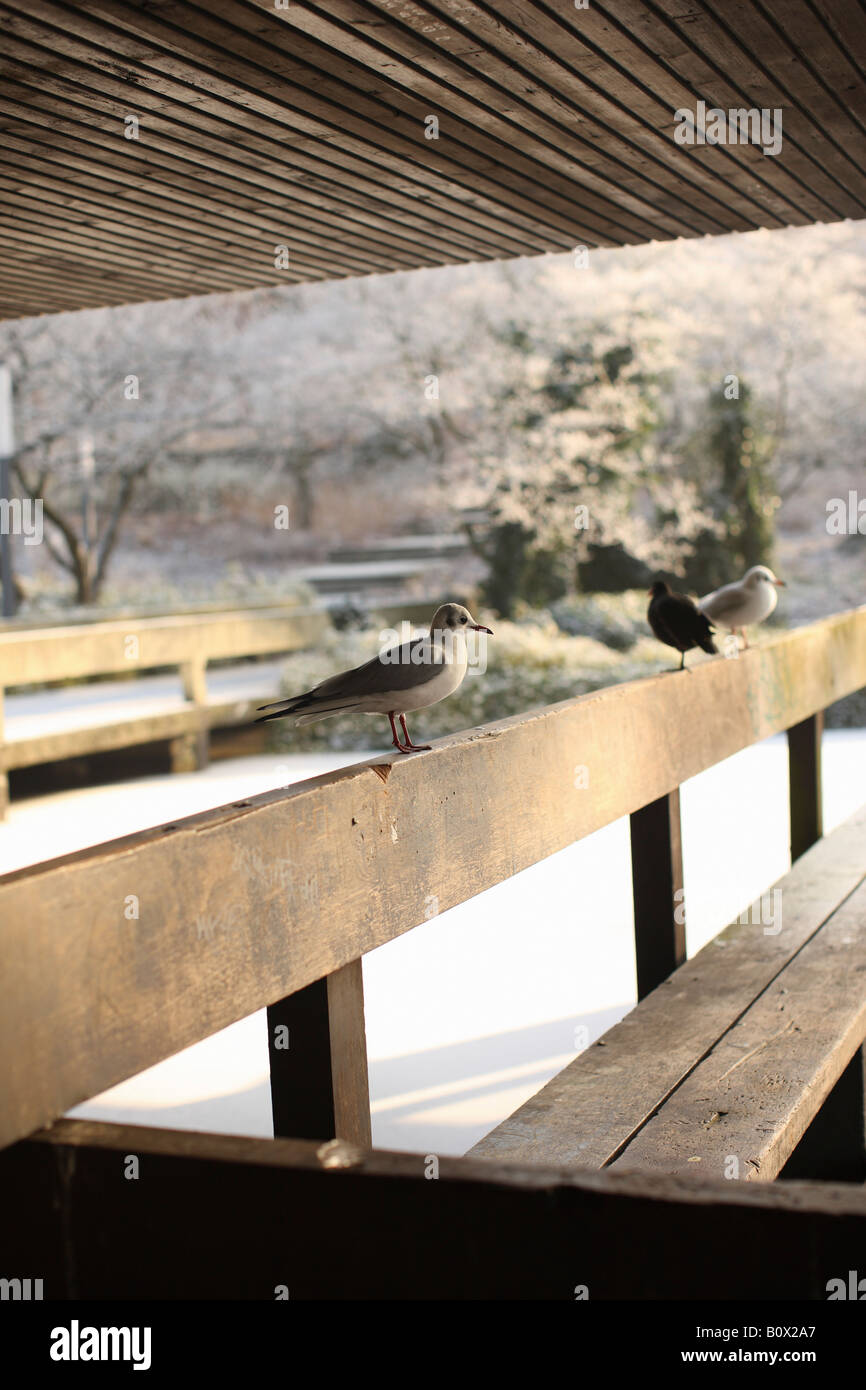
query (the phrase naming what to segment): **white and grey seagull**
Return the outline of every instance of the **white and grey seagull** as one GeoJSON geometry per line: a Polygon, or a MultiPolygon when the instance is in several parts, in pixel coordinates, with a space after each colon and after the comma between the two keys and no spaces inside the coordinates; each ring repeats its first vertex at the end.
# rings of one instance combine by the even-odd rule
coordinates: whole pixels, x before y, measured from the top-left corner
{"type": "Polygon", "coordinates": [[[746,626],[764,621],[775,610],[778,599],[778,587],[785,587],[784,581],[777,579],[771,569],[763,565],[757,565],[749,569],[741,581],[724,585],[698,601],[698,608],[717,626],[727,627],[732,633],[739,629],[743,637],[744,646],[749,647],[745,631],[746,626]]]}
{"type": "Polygon", "coordinates": [[[332,676],[306,693],[259,708],[268,711],[258,722],[284,717],[294,717],[297,725],[305,725],[339,713],[379,713],[388,715],[395,748],[402,753],[427,750],[430,746],[413,744],[406,725],[405,712],[429,707],[455,692],[463,681],[468,665],[466,632],[476,631],[493,635],[490,629],[476,622],[466,608],[456,603],[446,603],[435,611],[428,634],[384,651],[357,668],[332,676]],[[406,743],[401,742],[395,724],[395,716],[399,718],[406,743]]]}

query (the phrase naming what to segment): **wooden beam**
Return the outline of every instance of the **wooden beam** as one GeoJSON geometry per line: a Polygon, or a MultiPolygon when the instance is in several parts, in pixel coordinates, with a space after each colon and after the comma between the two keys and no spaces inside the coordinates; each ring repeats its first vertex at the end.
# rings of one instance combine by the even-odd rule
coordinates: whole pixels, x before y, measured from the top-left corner
{"type": "Polygon", "coordinates": [[[360,959],[267,1008],[271,1095],[275,1137],[325,1140],[337,1137],[368,1147],[372,1144],[363,993],[362,964],[360,959]]]}
{"type": "Polygon", "coordinates": [[[788,729],[790,827],[792,863],[823,835],[823,800],[821,750],[824,721],[824,713],[821,709],[788,729]]]}
{"type": "Polygon", "coordinates": [[[0,1155],[0,1216],[5,1274],[39,1270],[46,1299],[421,1299],[557,1299],[826,1299],[828,1281],[859,1267],[866,1235],[866,1190],[829,1184],[745,1184],[509,1167],[450,1157],[439,1160],[436,1173],[425,1156],[283,1140],[263,1140],[66,1121],[0,1155]],[[628,1232],[629,1257],[611,1233],[628,1232]]]}
{"type": "Polygon", "coordinates": [[[0,665],[6,687],[84,678],[97,674],[138,671],[165,666],[187,666],[212,660],[270,654],[297,649],[316,641],[324,617],[320,609],[287,605],[270,609],[232,610],[163,617],[122,619],[57,627],[15,628],[0,632],[0,665]]]}
{"type": "Polygon", "coordinates": [[[633,886],[635,948],[638,999],[644,999],[686,959],[685,917],[679,787],[630,814],[630,833],[633,886]]]}
{"type": "Polygon", "coordinates": [[[7,875],[0,880],[0,948],[6,967],[0,1011],[0,1061],[5,1079],[0,1115],[0,1142],[11,1142],[91,1096],[229,1024],[341,968],[427,919],[431,895],[443,911],[660,796],[703,769],[866,684],[866,607],[784,635],[729,662],[721,658],[696,665],[686,680],[669,673],[599,692],[450,738],[422,757],[389,756],[7,875]],[[130,926],[122,912],[130,892],[140,896],[141,920],[130,926]],[[575,765],[587,765],[592,793],[575,786],[575,765]],[[726,710],[724,720],[707,719],[707,710],[726,710]],[[528,804],[544,811],[527,817],[528,804]]]}

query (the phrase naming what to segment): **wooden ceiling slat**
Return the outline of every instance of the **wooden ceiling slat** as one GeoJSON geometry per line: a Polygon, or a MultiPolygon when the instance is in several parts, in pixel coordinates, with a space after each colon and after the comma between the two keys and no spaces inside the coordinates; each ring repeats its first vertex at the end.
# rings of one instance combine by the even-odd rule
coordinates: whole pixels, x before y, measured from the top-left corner
{"type": "MultiPolygon", "coordinates": [[[[721,195],[718,176],[705,172],[699,164],[684,166],[672,141],[673,111],[679,102],[669,106],[634,82],[625,92],[630,110],[588,79],[588,74],[568,66],[556,48],[551,56],[531,46],[515,28],[502,23],[508,11],[517,21],[537,28],[551,38],[550,19],[535,20],[525,5],[498,5],[495,18],[476,6],[452,4],[436,7],[468,23],[479,41],[488,35],[496,50],[477,41],[473,49],[467,50],[466,36],[452,26],[435,22],[429,4],[400,4],[401,19],[415,21],[411,40],[398,31],[402,47],[419,57],[436,43],[459,55],[460,63],[471,69],[495,70],[502,83],[510,71],[524,103],[554,108],[564,129],[579,132],[585,164],[596,165],[609,178],[614,167],[622,178],[634,165],[655,187],[659,205],[681,216],[683,208],[691,209],[692,220],[703,213],[714,225],[700,230],[716,230],[720,216],[729,231],[732,208],[741,215],[743,228],[760,225],[767,213],[732,184],[721,195]],[[549,88],[554,75],[562,83],[559,90],[549,88]],[[664,185],[675,169],[673,190],[664,185]]],[[[327,7],[329,16],[365,26],[371,11],[390,12],[388,0],[371,0],[363,5],[352,0],[337,0],[327,7]]],[[[287,24],[312,24],[311,13],[315,8],[318,32],[326,32],[316,7],[298,3],[280,15],[287,24]]],[[[582,44],[589,69],[594,65],[594,55],[582,44]]],[[[432,70],[445,70],[435,58],[426,60],[432,70]]],[[[570,30],[560,27],[556,40],[569,36],[570,30]]],[[[248,0],[262,9],[268,0],[248,0]]],[[[389,46],[398,43],[388,29],[389,46]]]]}
{"type": "MultiPolygon", "coordinates": [[[[493,235],[494,243],[501,236],[503,228],[501,212],[491,213],[459,196],[459,190],[446,189],[437,178],[425,179],[420,168],[414,176],[386,174],[377,164],[368,148],[362,156],[334,144],[293,137],[290,154],[305,156],[312,168],[324,168],[335,175],[345,166],[348,188],[358,172],[381,179],[382,197],[389,197],[389,190],[397,206],[420,204],[444,220],[465,222],[493,235]]],[[[128,84],[135,80],[128,92],[133,113],[145,87],[164,94],[183,107],[267,132],[276,156],[282,151],[290,132],[281,126],[275,131],[273,122],[245,109],[211,96],[207,92],[146,69],[122,67],[107,52],[97,56],[100,64],[111,76],[126,73],[128,84]]],[[[545,248],[545,231],[535,227],[528,231],[522,216],[508,221],[507,232],[514,250],[509,254],[534,253],[545,248]]],[[[93,50],[64,35],[55,36],[42,24],[38,36],[43,41],[74,53],[75,57],[93,59],[93,50]]],[[[15,23],[35,37],[37,27],[29,18],[15,15],[15,23]]],[[[59,65],[53,49],[42,46],[42,61],[56,69],[59,65]]]]}
{"type": "MultiPolygon", "coordinates": [[[[567,206],[559,195],[553,197],[539,179],[531,184],[508,167],[495,165],[493,159],[460,148],[468,163],[436,147],[455,142],[425,141],[423,120],[418,121],[410,134],[406,122],[390,107],[388,124],[368,114],[369,103],[352,94],[350,106],[340,104],[330,82],[320,84],[328,95],[320,95],[284,77],[278,79],[250,61],[210,47],[194,35],[171,30],[136,3],[90,0],[85,21],[76,8],[55,6],[47,0],[26,0],[28,11],[50,16],[51,23],[62,29],[70,25],[92,27],[94,12],[110,17],[111,52],[106,45],[100,62],[116,66],[118,53],[154,73],[167,75],[193,87],[194,83],[239,108],[252,110],[271,118],[297,141],[309,146],[309,141],[335,141],[359,153],[372,151],[381,164],[418,180],[456,189],[458,198],[499,218],[507,214],[540,237],[560,234],[565,245],[581,209],[575,204],[567,206]]],[[[582,234],[591,235],[591,221],[587,213],[582,234]]],[[[610,239],[620,245],[627,239],[621,233],[610,239]]],[[[657,232],[651,228],[643,234],[652,237],[657,232]]]]}
{"type": "MultiPolygon", "coordinates": [[[[252,66],[269,62],[277,78],[297,83],[309,110],[320,113],[329,124],[336,108],[345,126],[370,139],[370,129],[364,121],[381,122],[381,94],[368,95],[372,75],[363,66],[344,59],[339,49],[332,53],[327,75],[314,65],[323,52],[318,44],[306,44],[295,32],[288,52],[279,25],[268,45],[237,24],[229,25],[215,16],[220,9],[219,0],[203,9],[177,0],[161,0],[158,15],[181,26],[184,33],[195,37],[188,52],[197,59],[212,45],[228,49],[252,66]]],[[[485,178],[494,169],[497,183],[504,183],[508,195],[525,196],[534,205],[540,197],[550,214],[559,208],[565,216],[574,217],[576,196],[572,170],[560,159],[544,164],[544,183],[540,185],[538,156],[526,158],[498,113],[476,108],[474,125],[461,119],[451,104],[448,139],[425,143],[423,133],[429,103],[418,100],[412,93],[395,85],[389,92],[389,141],[397,131],[404,139],[404,154],[415,160],[423,151],[426,165],[450,174],[455,160],[485,178]],[[488,128],[502,127],[509,138],[488,138],[488,128]]],[[[583,182],[579,204],[588,221],[593,212],[614,240],[618,229],[623,236],[664,230],[651,203],[634,199],[634,217],[629,215],[628,200],[620,196],[615,203],[606,192],[599,198],[591,183],[583,182]]],[[[93,0],[90,6],[138,30],[139,20],[124,19],[120,12],[128,8],[118,0],[93,0]]],[[[251,67],[237,72],[252,84],[251,67]]],[[[238,18],[245,13],[244,6],[231,5],[238,18]]],[[[494,196],[504,196],[494,183],[494,196]]],[[[276,11],[277,19],[289,12],[276,11]]]]}
{"type": "MultiPolygon", "coordinates": [[[[786,149],[785,166],[808,187],[818,189],[836,216],[862,216],[866,210],[863,181],[856,164],[824,137],[822,125],[812,122],[807,125],[798,115],[798,106],[811,99],[823,106],[822,96],[793,48],[783,46],[777,32],[748,0],[726,0],[724,14],[697,4],[686,25],[673,23],[685,67],[687,55],[693,54],[710,70],[702,86],[708,100],[723,108],[751,105],[761,108],[782,108],[786,149]],[[800,140],[809,142],[809,158],[799,147],[800,140]],[[858,197],[848,191],[853,180],[858,186],[858,197]],[[760,51],[760,62],[754,57],[754,47],[760,51]]],[[[656,0],[672,22],[682,16],[682,5],[676,0],[656,0]]],[[[635,12],[640,8],[638,0],[616,0],[635,12]]],[[[842,118],[841,125],[853,135],[855,129],[850,121],[842,118]]]]}
{"type": "MultiPolygon", "coordinates": [[[[314,266],[335,249],[343,256],[349,269],[357,273],[370,273],[379,268],[380,260],[356,238],[347,253],[334,230],[326,231],[293,213],[283,221],[274,220],[274,209],[264,207],[252,188],[242,198],[238,190],[235,206],[211,198],[209,185],[156,158],[137,159],[136,154],[129,157],[129,167],[119,171],[115,164],[100,161],[100,144],[79,140],[57,127],[50,132],[50,141],[34,138],[32,132],[43,133],[29,122],[0,117],[8,149],[16,148],[38,159],[40,154],[63,153],[66,162],[74,159],[76,166],[120,183],[134,181],[154,199],[164,193],[175,198],[188,211],[191,203],[231,226],[239,244],[251,239],[257,239],[259,272],[273,256],[275,243],[287,243],[293,254],[314,266]]],[[[405,253],[397,258],[391,251],[391,261],[400,268],[410,268],[414,262],[405,253]]]]}
{"type": "MultiPolygon", "coordinates": [[[[429,112],[442,115],[449,137],[476,124],[499,143],[491,149],[502,158],[502,143],[563,176],[572,187],[579,176],[583,198],[601,194],[600,209],[611,215],[609,167],[614,162],[620,170],[619,203],[641,220],[657,224],[670,235],[719,231],[719,208],[707,213],[699,188],[694,199],[669,198],[650,171],[651,159],[622,142],[618,157],[597,148],[595,142],[607,135],[601,123],[557,99],[533,104],[486,77],[480,79],[464,56],[459,62],[441,56],[418,29],[408,37],[396,27],[387,47],[373,41],[370,28],[371,10],[335,0],[324,16],[313,7],[298,3],[277,12],[285,34],[277,37],[281,47],[298,51],[306,33],[320,42],[331,42],[355,61],[344,68],[368,95],[380,92],[383,76],[394,86],[394,96],[418,122],[429,112]],[[360,36],[345,27],[350,19],[365,26],[360,36]],[[602,173],[594,168],[606,160],[608,168],[602,173]],[[419,58],[427,62],[429,71],[419,67],[419,58]]],[[[263,21],[257,9],[266,8],[265,0],[258,0],[257,7],[240,7],[245,27],[254,33],[263,21]]],[[[208,13],[237,16],[239,8],[232,0],[211,0],[208,13]]],[[[182,0],[163,5],[160,13],[180,17],[191,7],[182,0]]],[[[490,63],[498,80],[504,77],[507,65],[490,63]]],[[[306,51],[314,56],[317,47],[309,44],[306,51]]]]}
{"type": "MultiPolygon", "coordinates": [[[[84,256],[91,249],[94,255],[110,264],[124,264],[114,251],[99,250],[100,242],[92,233],[100,233],[103,249],[110,238],[121,235],[128,254],[126,263],[133,266],[148,263],[141,258],[158,257],[161,276],[174,274],[177,282],[182,286],[185,280],[189,260],[183,249],[165,238],[124,232],[122,224],[105,220],[93,221],[66,213],[54,206],[32,201],[27,205],[24,200],[4,199],[0,214],[0,226],[26,231],[28,241],[45,234],[48,227],[52,234],[60,233],[61,244],[73,251],[78,246],[84,256]]],[[[261,266],[238,258],[221,257],[212,250],[208,253],[203,246],[198,252],[197,261],[203,272],[225,281],[225,289],[230,292],[236,277],[245,278],[250,289],[261,284],[261,266]]]]}
{"type": "MultiPolygon", "coordinates": [[[[5,244],[11,247],[29,247],[33,253],[45,252],[52,255],[72,256],[95,269],[116,267],[129,278],[138,280],[142,286],[157,286],[162,282],[177,286],[180,293],[188,279],[202,281],[228,292],[232,290],[234,275],[244,275],[239,269],[220,268],[211,263],[200,260],[192,267],[178,269],[156,248],[149,253],[159,260],[148,260],[127,250],[121,253],[115,248],[110,251],[100,249],[98,244],[88,240],[80,234],[68,233],[58,224],[47,228],[37,220],[10,214],[5,208],[0,214],[0,236],[5,244]]],[[[249,276],[249,288],[256,288],[256,277],[249,276]]]]}
{"type": "MultiPolygon", "coordinates": [[[[110,291],[112,303],[142,302],[153,298],[153,281],[148,277],[132,274],[113,265],[104,271],[79,258],[64,259],[61,253],[48,256],[43,252],[25,252],[7,236],[0,237],[0,247],[4,262],[11,270],[20,269],[28,274],[19,276],[18,283],[29,283],[39,288],[49,302],[60,303],[69,308],[76,307],[66,292],[69,286],[82,283],[89,294],[99,295],[98,304],[109,302],[102,297],[110,291]]],[[[197,295],[226,292],[223,286],[199,274],[197,279],[191,279],[185,295],[197,295]]]]}
{"type": "Polygon", "coordinates": [[[799,83],[796,98],[812,117],[820,119],[823,126],[836,115],[844,122],[849,119],[861,138],[866,131],[866,86],[854,60],[839,42],[832,28],[808,0],[762,0],[761,7],[767,19],[784,38],[780,41],[772,67],[784,62],[785,41],[796,48],[799,61],[809,73],[810,87],[821,99],[820,111],[799,83]],[[840,103],[837,93],[845,93],[844,103],[840,103]]]}
{"type": "MultiPolygon", "coordinates": [[[[343,66],[339,52],[331,57],[331,72],[324,74],[281,52],[277,42],[268,45],[249,39],[239,30],[212,19],[209,12],[186,6],[190,27],[184,32],[184,51],[196,61],[207,61],[210,44],[225,44],[238,54],[236,80],[247,89],[247,101],[256,101],[258,66],[269,59],[273,72],[264,91],[279,88],[294,105],[301,105],[328,127],[371,143],[382,159],[389,163],[394,152],[446,177],[470,177],[494,202],[522,208],[528,216],[555,227],[583,216],[587,228],[593,227],[593,216],[614,242],[623,242],[633,234],[652,236],[661,231],[655,220],[631,217],[608,197],[600,200],[584,186],[578,199],[573,181],[545,165],[542,181],[537,161],[526,160],[516,146],[489,139],[477,124],[474,130],[452,116],[450,138],[427,142],[424,137],[424,122],[429,106],[406,95],[399,104],[399,87],[390,92],[388,126],[382,124],[381,100],[368,97],[361,88],[330,75],[343,66]]],[[[133,17],[123,0],[91,0],[89,4],[137,34],[143,23],[154,36],[164,28],[136,11],[133,17]]]]}
{"type": "MultiPolygon", "coordinates": [[[[620,0],[613,5],[614,25],[603,4],[593,3],[587,11],[576,12],[565,7],[552,18],[544,8],[526,7],[521,0],[503,0],[497,7],[497,17],[506,17],[516,26],[521,26],[544,50],[555,54],[561,50],[563,31],[573,36],[581,71],[597,72],[603,55],[607,64],[597,76],[611,78],[611,61],[615,61],[617,99],[614,104],[621,118],[634,128],[636,116],[645,123],[645,129],[658,128],[665,138],[668,152],[680,151],[673,141],[674,111],[682,107],[692,107],[701,93],[655,58],[631,36],[627,21],[632,17],[636,5],[620,0]]],[[[745,191],[758,208],[770,209],[779,219],[788,222],[792,210],[799,209],[803,191],[784,169],[777,166],[756,148],[734,146],[691,150],[688,166],[693,174],[709,153],[713,169],[706,171],[720,194],[723,188],[738,209],[745,191]]],[[[469,0],[436,0],[437,7],[461,14],[466,21],[478,7],[469,0]]],[[[657,42],[665,42],[664,26],[647,13],[648,7],[640,2],[639,9],[646,23],[658,25],[657,42]]],[[[832,207],[815,202],[812,215],[832,215],[832,207]]],[[[766,212],[760,221],[766,225],[766,212]]]]}
{"type": "MultiPolygon", "coordinates": [[[[40,212],[49,222],[56,218],[84,228],[99,228],[108,238],[121,237],[132,245],[145,238],[156,244],[175,248],[182,264],[186,264],[186,254],[190,248],[200,248],[206,259],[247,266],[258,280],[261,276],[263,261],[261,241],[247,250],[235,231],[234,238],[217,229],[212,235],[210,228],[213,224],[179,216],[174,212],[165,213],[141,193],[142,205],[135,208],[136,218],[131,224],[128,217],[129,207],[123,203],[114,203],[108,213],[103,202],[81,196],[81,190],[61,179],[43,175],[41,183],[29,173],[27,185],[0,173],[0,188],[6,193],[6,210],[27,209],[34,213],[40,212]]],[[[382,250],[382,263],[388,263],[388,250],[382,250]]],[[[271,241],[280,242],[276,234],[271,241]]]]}
{"type": "MultiPolygon", "coordinates": [[[[148,300],[152,294],[151,285],[113,266],[106,272],[85,262],[63,260],[55,256],[48,260],[44,256],[25,251],[7,241],[3,250],[4,261],[17,268],[17,281],[40,289],[54,300],[71,309],[78,307],[75,303],[76,288],[80,282],[84,283],[90,292],[101,296],[110,293],[110,303],[128,303],[148,300]]],[[[186,293],[190,295],[226,292],[221,288],[207,283],[192,285],[186,293]]]]}
{"type": "MultiPolygon", "coordinates": [[[[327,249],[320,243],[311,256],[306,240],[296,239],[293,246],[287,239],[288,226],[276,240],[262,236],[261,241],[260,275],[264,275],[269,283],[280,276],[273,273],[274,244],[290,244],[290,260],[295,268],[306,266],[325,275],[333,274],[336,262],[328,258],[327,249]]],[[[182,188],[173,189],[166,183],[158,185],[154,179],[137,175],[134,171],[108,166],[105,179],[110,183],[113,179],[122,186],[137,187],[143,196],[149,194],[155,201],[158,187],[167,195],[175,195],[174,209],[181,209],[184,214],[191,212],[194,205],[184,199],[182,188]]],[[[38,163],[44,153],[49,156],[52,149],[65,155],[61,168],[78,174],[81,163],[71,148],[67,148],[60,142],[51,146],[44,146],[7,131],[6,138],[7,148],[26,156],[31,163],[38,163]]],[[[242,244],[249,234],[247,213],[239,212],[235,214],[237,224],[235,234],[235,244],[242,244]]],[[[99,164],[93,159],[84,162],[84,171],[99,183],[99,164]]],[[[202,197],[196,204],[201,214],[209,214],[209,201],[202,197]]],[[[226,221],[231,222],[232,210],[220,204],[217,210],[224,212],[226,221]]],[[[352,273],[351,265],[356,262],[356,257],[348,257],[349,267],[345,273],[352,273]]],[[[372,261],[369,266],[375,271],[381,267],[372,261]]]]}
{"type": "MultiPolygon", "coordinates": [[[[311,161],[291,164],[283,150],[275,151],[273,144],[221,121],[213,122],[191,107],[186,113],[186,126],[181,120],[161,115],[163,109],[178,109],[136,88],[135,101],[137,112],[146,111],[147,133],[183,133],[188,141],[210,130],[213,147],[247,163],[254,169],[259,186],[321,211],[324,219],[354,235],[354,223],[374,229],[384,243],[394,235],[418,249],[419,241],[430,248],[430,259],[434,262],[462,253],[480,257],[501,253],[503,243],[464,221],[457,228],[454,216],[446,224],[401,203],[395,193],[355,174],[352,189],[334,183],[322,168],[311,161]]],[[[6,79],[4,89],[31,93],[28,99],[34,101],[35,83],[40,80],[40,90],[62,99],[65,108],[77,109],[88,100],[96,122],[98,111],[112,116],[121,130],[124,115],[129,114],[130,101],[103,95],[102,91],[47,74],[17,64],[11,68],[22,80],[16,84],[6,79]]],[[[201,162],[218,173],[222,162],[204,148],[201,162]]],[[[526,245],[516,235],[510,240],[512,254],[520,254],[526,245]]],[[[106,82],[104,90],[123,92],[123,84],[106,82]]],[[[0,57],[0,75],[4,75],[4,64],[0,57]]]]}
{"type": "Polygon", "coordinates": [[[802,223],[866,215],[866,22],[863,5],[829,0],[593,0],[587,9],[537,0],[292,0],[285,10],[261,0],[0,0],[3,155],[0,160],[0,314],[8,316],[569,249],[802,223]],[[701,100],[724,107],[782,107],[784,142],[777,158],[749,145],[679,147],[674,140],[674,112],[701,100]],[[123,140],[123,119],[132,114],[142,122],[139,141],[123,140]],[[290,268],[274,270],[274,246],[289,245],[290,268]],[[428,115],[440,119],[439,140],[423,138],[428,115]]]}
{"type": "MultiPolygon", "coordinates": [[[[196,224],[192,217],[179,217],[175,206],[166,202],[164,209],[153,197],[147,205],[147,191],[118,185],[120,197],[112,200],[110,205],[120,225],[126,227],[125,238],[132,234],[132,228],[146,236],[153,227],[162,238],[168,229],[177,232],[178,244],[191,252],[201,246],[212,251],[224,246],[223,261],[225,265],[237,264],[256,267],[256,279],[263,284],[262,275],[272,258],[259,254],[254,263],[245,250],[243,220],[230,237],[230,229],[223,234],[222,223],[216,228],[221,237],[210,236],[203,229],[216,224],[216,219],[205,219],[196,224]],[[146,213],[141,213],[139,201],[129,204],[130,196],[146,204],[146,213]]],[[[64,182],[55,175],[64,173],[63,166],[46,161],[39,161],[39,183],[30,184],[32,200],[42,205],[50,201],[61,207],[78,207],[83,221],[97,208],[106,204],[80,197],[72,201],[72,195],[76,185],[64,182]]],[[[29,195],[19,191],[22,185],[18,180],[17,189],[12,188],[11,207],[20,199],[26,201],[29,195]]],[[[91,179],[95,199],[102,197],[105,185],[98,179],[91,179]]],[[[382,248],[380,269],[386,270],[391,263],[387,248],[382,248]]],[[[274,271],[266,283],[281,283],[283,273],[274,271]]],[[[297,257],[292,268],[300,273],[303,263],[297,257]]],[[[334,263],[328,273],[335,274],[345,273],[334,263]]],[[[2,187],[12,186],[16,181],[7,178],[2,181],[2,187]]],[[[16,171],[7,152],[7,166],[12,173],[16,171]]],[[[79,185],[83,184],[82,176],[74,171],[79,185]]],[[[282,238],[278,237],[266,245],[278,244],[282,238]]],[[[31,167],[37,162],[30,156],[28,161],[31,167]]]]}
{"type": "MultiPolygon", "coordinates": [[[[148,126],[148,148],[158,155],[164,154],[195,163],[198,178],[226,174],[238,179],[240,187],[246,187],[248,199],[254,194],[254,207],[260,216],[267,205],[267,215],[275,220],[281,206],[262,204],[263,189],[270,188],[284,201],[297,198],[296,189],[291,183],[273,179],[257,169],[235,161],[212,156],[203,158],[192,145],[167,137],[148,126]]],[[[290,216],[292,223],[306,228],[311,233],[333,238],[336,231],[351,236],[360,253],[371,247],[388,247],[396,265],[402,261],[408,266],[417,264],[417,247],[406,233],[395,235],[382,226],[369,227],[364,222],[341,216],[331,207],[328,218],[313,204],[296,201],[290,216]]],[[[58,118],[48,98],[20,84],[6,82],[0,90],[0,111],[38,126],[46,117],[51,116],[52,128],[94,139],[99,144],[111,148],[98,117],[83,107],[67,103],[68,117],[58,118]]],[[[212,192],[219,192],[227,186],[214,179],[210,186],[212,192]]],[[[430,254],[429,263],[436,264],[436,254],[430,254]]]]}
{"type": "MultiPolygon", "coordinates": [[[[862,6],[851,5],[851,0],[812,0],[814,11],[818,14],[828,30],[835,36],[838,45],[848,56],[854,67],[860,83],[866,83],[866,13],[862,6]]],[[[781,20],[783,11],[775,1],[764,7],[781,20]]]]}

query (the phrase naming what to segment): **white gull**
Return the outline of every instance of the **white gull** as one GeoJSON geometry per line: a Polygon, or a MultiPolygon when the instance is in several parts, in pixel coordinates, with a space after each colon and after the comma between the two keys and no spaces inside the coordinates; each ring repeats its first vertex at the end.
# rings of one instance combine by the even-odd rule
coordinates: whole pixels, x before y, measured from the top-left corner
{"type": "Polygon", "coordinates": [[[446,603],[436,610],[428,634],[388,649],[357,668],[330,677],[308,692],[259,708],[269,711],[259,722],[282,717],[294,717],[297,725],[304,725],[340,713],[379,713],[388,715],[395,749],[403,753],[427,750],[429,745],[413,745],[406,726],[405,713],[436,704],[458,689],[466,673],[468,662],[466,634],[469,630],[492,634],[491,630],[475,622],[466,608],[456,603],[446,603]],[[399,718],[406,741],[401,743],[395,726],[395,715],[399,718]]]}

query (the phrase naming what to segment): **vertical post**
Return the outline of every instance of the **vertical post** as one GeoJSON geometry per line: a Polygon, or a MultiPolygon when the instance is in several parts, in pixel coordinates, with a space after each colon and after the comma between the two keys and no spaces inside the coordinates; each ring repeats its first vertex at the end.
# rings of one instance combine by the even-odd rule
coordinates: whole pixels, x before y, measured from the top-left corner
{"type": "Polygon", "coordinates": [[[17,606],[12,565],[9,504],[11,500],[10,463],[15,451],[12,412],[12,380],[9,368],[0,364],[0,497],[6,501],[4,524],[0,530],[0,584],[2,588],[2,617],[14,616],[17,606]]]}
{"type": "Polygon", "coordinates": [[[372,1144],[363,995],[362,964],[360,959],[267,1008],[272,1107],[275,1137],[321,1139],[338,1137],[368,1148],[372,1144]]]}
{"type": "Polygon", "coordinates": [[[630,815],[630,822],[638,999],[642,999],[655,988],[686,959],[685,925],[679,787],[630,815]]]}
{"type": "MultiPolygon", "coordinates": [[[[0,532],[0,585],[2,585],[2,617],[11,617],[15,615],[17,604],[13,575],[10,532],[11,520],[11,511],[7,506],[3,519],[4,523],[0,532]]],[[[9,457],[0,455],[0,497],[10,503],[11,488],[9,464],[9,457]]]]}
{"type": "Polygon", "coordinates": [[[790,824],[792,862],[799,858],[809,847],[822,837],[823,825],[821,747],[825,712],[820,711],[788,729],[790,824]]]}
{"type": "Polygon", "coordinates": [[[5,764],[5,738],[4,715],[4,690],[0,685],[0,820],[4,820],[7,814],[9,798],[8,775],[5,764]]]}
{"type": "Polygon", "coordinates": [[[191,735],[183,735],[174,741],[172,749],[172,767],[174,771],[202,770],[209,765],[209,732],[206,720],[206,659],[202,656],[197,656],[180,664],[184,698],[195,705],[198,719],[196,730],[191,735]]]}
{"type": "Polygon", "coordinates": [[[93,439],[89,434],[83,434],[79,443],[79,459],[82,482],[81,511],[82,545],[86,570],[86,602],[93,602],[97,567],[96,559],[97,533],[96,507],[93,486],[95,469],[93,439]]]}
{"type": "Polygon", "coordinates": [[[866,1179],[866,1100],[863,1095],[866,1084],[866,1047],[860,1046],[841,1075],[803,1136],[779,1176],[784,1179],[797,1178],[808,1180],[863,1183],[866,1179]]]}

